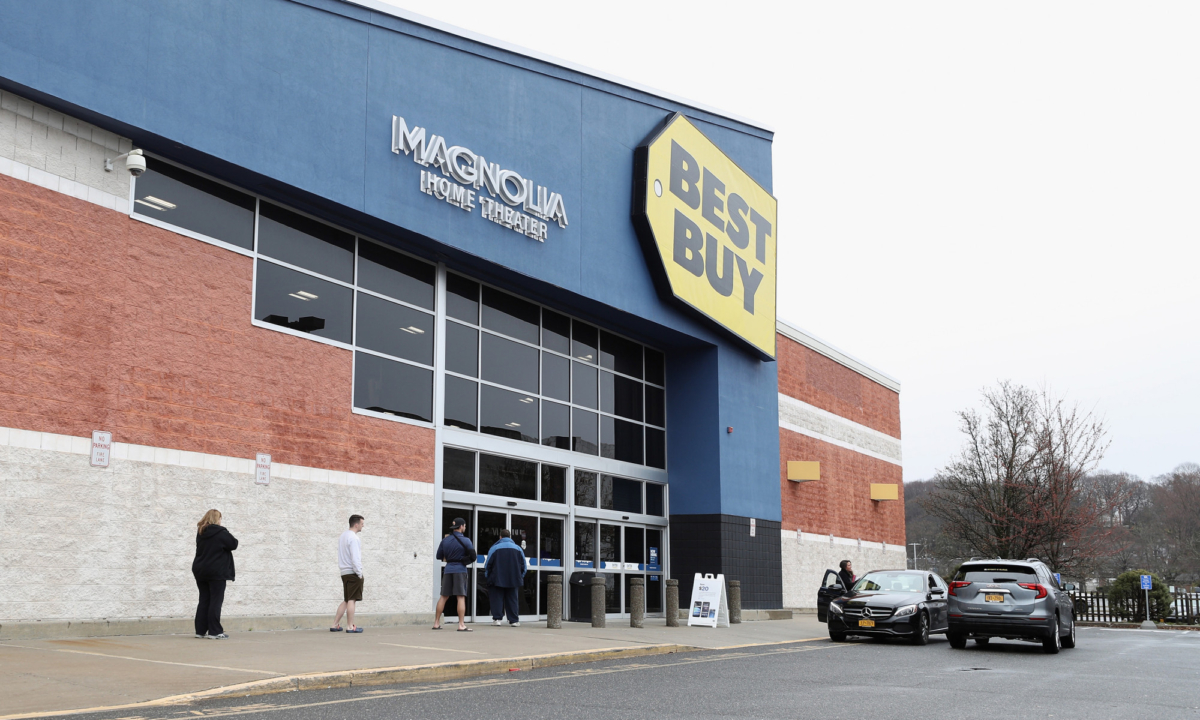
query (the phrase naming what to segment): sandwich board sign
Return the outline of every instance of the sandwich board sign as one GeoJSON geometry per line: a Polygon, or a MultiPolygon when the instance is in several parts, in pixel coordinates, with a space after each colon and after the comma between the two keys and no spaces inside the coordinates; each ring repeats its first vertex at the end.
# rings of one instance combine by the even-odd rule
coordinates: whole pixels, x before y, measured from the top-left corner
{"type": "Polygon", "coordinates": [[[688,626],[729,627],[728,604],[724,574],[705,574],[695,573],[691,598],[691,606],[688,617],[688,626]]]}

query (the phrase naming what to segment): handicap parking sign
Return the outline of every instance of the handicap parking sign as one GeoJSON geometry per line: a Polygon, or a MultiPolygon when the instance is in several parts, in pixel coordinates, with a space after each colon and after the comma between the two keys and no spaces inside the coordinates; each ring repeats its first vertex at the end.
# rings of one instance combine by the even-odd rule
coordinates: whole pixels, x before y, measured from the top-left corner
{"type": "Polygon", "coordinates": [[[1141,583],[1140,589],[1147,590],[1152,589],[1152,579],[1151,575],[1140,575],[1141,583]]]}

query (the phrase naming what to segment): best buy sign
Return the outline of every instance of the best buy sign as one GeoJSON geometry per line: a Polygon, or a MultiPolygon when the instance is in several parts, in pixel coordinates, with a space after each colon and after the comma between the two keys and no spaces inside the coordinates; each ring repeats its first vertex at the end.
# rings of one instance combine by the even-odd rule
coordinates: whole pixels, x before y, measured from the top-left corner
{"type": "Polygon", "coordinates": [[[675,297],[704,314],[772,359],[775,355],[776,301],[776,200],[680,113],[674,115],[635,151],[635,198],[633,216],[653,268],[675,297]]]}

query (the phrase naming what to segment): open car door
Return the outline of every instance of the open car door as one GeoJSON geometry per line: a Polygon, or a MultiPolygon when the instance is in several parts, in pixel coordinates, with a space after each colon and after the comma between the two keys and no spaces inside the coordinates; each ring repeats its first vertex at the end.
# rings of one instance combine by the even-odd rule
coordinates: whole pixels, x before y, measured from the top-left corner
{"type": "Polygon", "coordinates": [[[837,571],[827,569],[817,595],[817,613],[819,622],[827,622],[829,602],[843,595],[845,591],[837,571]]]}

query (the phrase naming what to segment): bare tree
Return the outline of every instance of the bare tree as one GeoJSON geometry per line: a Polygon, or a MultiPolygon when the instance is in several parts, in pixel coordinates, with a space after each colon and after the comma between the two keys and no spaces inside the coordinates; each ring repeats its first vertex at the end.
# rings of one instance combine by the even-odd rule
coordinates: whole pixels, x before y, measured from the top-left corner
{"type": "Polygon", "coordinates": [[[1110,491],[1087,481],[1087,474],[1096,468],[1108,445],[1102,420],[1049,394],[1004,381],[996,388],[983,391],[984,414],[969,409],[958,414],[967,441],[961,453],[938,473],[936,487],[923,501],[929,513],[943,519],[943,532],[985,556],[1020,558],[1035,555],[1045,558],[1055,567],[1066,569],[1111,550],[1112,529],[1101,522],[1125,501],[1124,491],[1110,491]]]}
{"type": "Polygon", "coordinates": [[[1149,488],[1152,502],[1142,534],[1149,551],[1154,557],[1153,567],[1157,567],[1166,580],[1186,579],[1194,581],[1200,578],[1200,465],[1186,463],[1177,467],[1171,472],[1156,479],[1156,483],[1149,488]]]}

